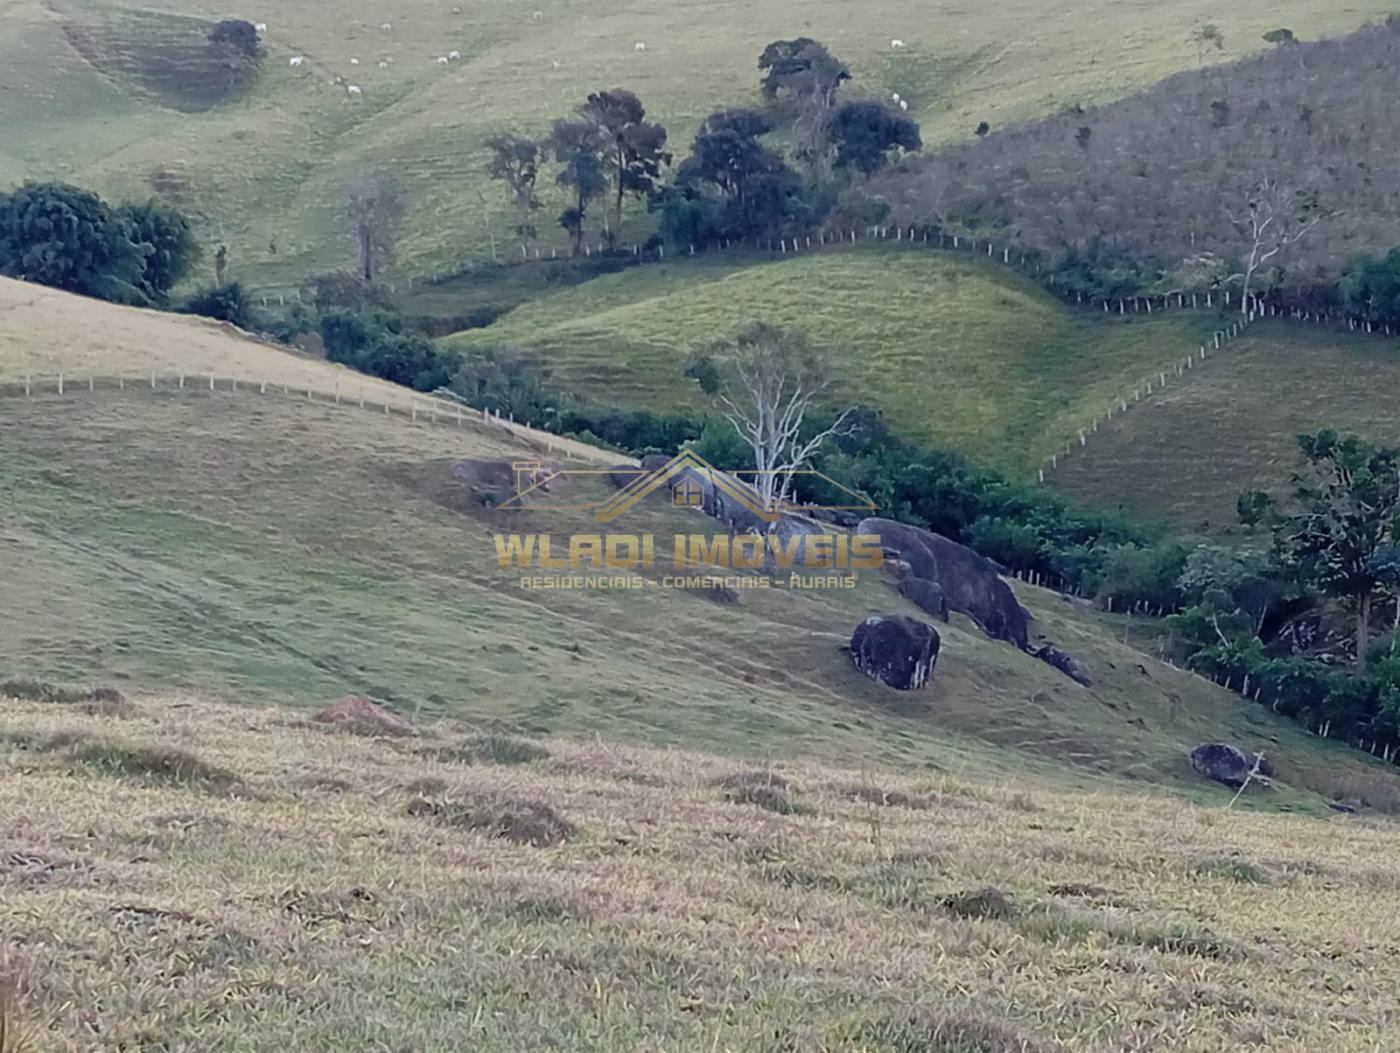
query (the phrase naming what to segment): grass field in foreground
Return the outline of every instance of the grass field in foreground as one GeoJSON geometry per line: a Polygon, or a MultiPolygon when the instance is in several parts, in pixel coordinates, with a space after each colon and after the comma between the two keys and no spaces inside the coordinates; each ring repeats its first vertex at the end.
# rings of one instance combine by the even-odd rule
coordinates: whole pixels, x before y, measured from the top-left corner
{"type": "Polygon", "coordinates": [[[1211,1053],[1229,1047],[1287,1053],[1372,1053],[1393,1048],[1391,1006],[1400,975],[1400,865],[1394,825],[1351,817],[1320,819],[1207,809],[1145,796],[1053,793],[1024,778],[922,777],[786,762],[755,770],[715,756],[629,749],[576,740],[519,741],[448,720],[424,726],[418,738],[360,738],[272,710],[169,697],[139,699],[124,715],[85,716],[78,707],[0,700],[0,971],[24,970],[22,1021],[42,1029],[34,1048],[53,1053],[101,1048],[270,1051],[415,1050],[764,1053],[1211,1053]]]}
{"type": "MultiPolygon", "coordinates": [[[[865,0],[861,3],[617,0],[603,8],[586,0],[482,0],[395,5],[380,0],[242,1],[235,9],[212,0],[134,4],[121,0],[9,0],[0,45],[0,188],[28,177],[69,179],[118,197],[146,198],[157,185],[199,219],[204,239],[230,243],[233,275],[258,284],[295,282],[308,272],[347,263],[352,253],[341,216],[343,182],[357,170],[382,166],[403,179],[411,205],[400,255],[401,273],[419,273],[507,243],[510,223],[502,194],[485,179],[481,142],[492,132],[514,127],[539,135],[593,90],[622,86],[635,90],[671,131],[672,148],[684,153],[702,116],[716,109],[757,101],[757,56],[770,40],[805,35],[821,39],[851,64],[859,90],[882,96],[896,90],[909,100],[929,145],[968,137],[983,119],[995,127],[1081,103],[1106,101],[1197,64],[1187,37],[1194,18],[1216,21],[1227,45],[1211,62],[1264,48],[1261,33],[1285,24],[1305,39],[1344,32],[1392,10],[1389,0],[1287,0],[1264,7],[1224,7],[1209,0],[1175,0],[1167,6],[1094,0],[1068,5],[1050,0],[931,6],[918,0],[865,0]],[[200,30],[197,18],[267,21],[265,69],[251,93],[193,113],[167,68],[200,30]],[[437,64],[450,49],[462,52],[461,62],[437,64]],[[347,96],[345,81],[363,88],[359,99],[347,96]]],[[[552,194],[542,226],[549,246],[565,240],[552,219],[561,206],[552,194]]],[[[207,82],[187,85],[201,104],[211,93],[207,82]]]]}
{"type": "Polygon", "coordinates": [[[1240,491],[1265,488],[1281,495],[1298,461],[1297,435],[1326,428],[1355,433],[1377,442],[1400,442],[1400,345],[1377,336],[1360,336],[1265,320],[1205,364],[1101,428],[1088,447],[1074,449],[1051,479],[1052,485],[1076,499],[1213,531],[1237,529],[1235,506],[1240,491]]]}
{"type": "Polygon", "coordinates": [[[842,348],[839,400],[875,404],[899,434],[951,446],[980,462],[1027,475],[1081,426],[1142,380],[1179,362],[1217,323],[1214,315],[1187,313],[1120,318],[1067,308],[1030,281],[1001,266],[916,246],[824,250],[780,262],[691,261],[637,268],[548,295],[521,306],[491,326],[447,338],[443,346],[464,349],[505,341],[537,349],[553,373],[550,383],[597,405],[655,409],[698,406],[699,389],[681,375],[681,362],[692,347],[733,333],[755,319],[805,328],[815,339],[842,348]]]}

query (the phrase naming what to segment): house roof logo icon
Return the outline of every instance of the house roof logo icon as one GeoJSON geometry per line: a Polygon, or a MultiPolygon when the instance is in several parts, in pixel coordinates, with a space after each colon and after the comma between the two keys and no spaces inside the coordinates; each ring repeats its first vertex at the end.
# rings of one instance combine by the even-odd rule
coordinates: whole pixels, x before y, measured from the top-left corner
{"type": "MultiPolygon", "coordinates": [[[[549,494],[548,484],[555,476],[537,461],[514,462],[517,493],[497,506],[502,509],[524,509],[524,499],[533,496],[549,497],[552,507],[590,511],[599,523],[612,523],[647,498],[659,491],[670,495],[673,506],[691,509],[704,509],[711,497],[730,507],[741,507],[763,522],[776,524],[785,512],[804,512],[816,507],[827,510],[874,511],[876,507],[868,498],[815,470],[799,470],[792,474],[819,478],[835,492],[851,496],[851,503],[804,506],[783,501],[770,506],[747,478],[757,478],[758,472],[727,472],[714,467],[688,447],[654,470],[635,469],[635,477],[605,501],[589,505],[562,505],[549,494]]],[[[617,470],[570,470],[564,473],[571,476],[586,475],[616,476],[617,470]]]]}

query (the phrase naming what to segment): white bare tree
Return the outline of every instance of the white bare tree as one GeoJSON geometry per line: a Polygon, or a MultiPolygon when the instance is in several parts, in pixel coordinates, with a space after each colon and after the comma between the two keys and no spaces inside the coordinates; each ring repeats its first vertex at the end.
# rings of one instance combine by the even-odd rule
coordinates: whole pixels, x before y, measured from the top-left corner
{"type": "Polygon", "coordinates": [[[1255,278],[1262,268],[1286,249],[1299,241],[1327,217],[1321,209],[1316,191],[1297,189],[1280,184],[1277,180],[1265,179],[1253,186],[1246,194],[1246,206],[1242,211],[1231,213],[1229,219],[1244,241],[1241,307],[1242,314],[1248,315],[1255,278]]]}
{"type": "Polygon", "coordinates": [[[756,472],[754,487],[766,508],[776,511],[791,497],[794,474],[809,466],[814,456],[830,438],[850,433],[852,409],[843,410],[829,426],[804,436],[809,411],[836,383],[836,358],[831,349],[813,344],[804,331],[755,322],[731,339],[699,351],[688,370],[715,399],[720,411],[752,451],[756,472]]]}
{"type": "Polygon", "coordinates": [[[1223,51],[1224,41],[1223,33],[1215,23],[1198,19],[1193,24],[1189,37],[1190,42],[1196,46],[1198,57],[1198,65],[1202,65],[1205,52],[1212,46],[1218,51],[1223,51]]]}

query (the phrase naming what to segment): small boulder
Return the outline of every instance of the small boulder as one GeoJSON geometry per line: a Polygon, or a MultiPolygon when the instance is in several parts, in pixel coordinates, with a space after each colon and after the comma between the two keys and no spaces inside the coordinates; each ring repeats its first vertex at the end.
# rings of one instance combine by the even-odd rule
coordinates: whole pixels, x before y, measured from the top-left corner
{"type": "Polygon", "coordinates": [[[1035,657],[1057,669],[1076,682],[1086,687],[1091,686],[1092,682],[1083,666],[1076,658],[1052,644],[1047,643],[1032,651],[1035,657]]]}
{"type": "Polygon", "coordinates": [[[367,698],[348,694],[310,718],[315,722],[335,725],[357,734],[372,736],[405,737],[415,734],[415,729],[407,720],[367,698]]]}
{"type": "Polygon", "coordinates": [[[899,615],[873,615],[856,627],[851,640],[850,648],[852,660],[856,667],[873,679],[898,690],[916,690],[927,682],[935,666],[941,642],[939,635],[931,625],[910,617],[899,615]]]}
{"type": "Polygon", "coordinates": [[[1273,769],[1256,754],[1247,752],[1227,743],[1206,743],[1191,750],[1190,759],[1193,767],[1199,774],[1230,787],[1242,786],[1253,771],[1256,777],[1269,774],[1273,769]]]}
{"type": "Polygon", "coordinates": [[[949,611],[947,599],[941,586],[934,582],[909,575],[904,575],[899,582],[900,593],[925,612],[945,622],[949,622],[949,611]]]}

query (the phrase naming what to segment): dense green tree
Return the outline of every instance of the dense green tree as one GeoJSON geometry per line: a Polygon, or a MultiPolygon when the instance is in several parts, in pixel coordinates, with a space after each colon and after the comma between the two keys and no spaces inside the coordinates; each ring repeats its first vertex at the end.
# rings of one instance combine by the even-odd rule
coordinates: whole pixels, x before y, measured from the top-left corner
{"type": "Polygon", "coordinates": [[[0,274],[121,303],[142,304],[148,302],[142,287],[145,263],[144,250],[134,242],[130,222],[92,193],[63,183],[27,183],[15,191],[0,195],[0,274]]]}
{"type": "Polygon", "coordinates": [[[603,155],[608,145],[604,128],[592,118],[558,119],[553,125],[548,142],[554,157],[561,169],[556,178],[557,183],[570,191],[573,203],[560,214],[559,224],[573,237],[575,253],[582,249],[588,207],[604,193],[607,187],[607,171],[603,155]]]}
{"type": "Polygon", "coordinates": [[[702,124],[687,158],[677,167],[676,192],[668,202],[667,228],[674,238],[681,229],[674,218],[684,216],[692,225],[690,241],[700,241],[715,237],[743,238],[773,236],[787,223],[800,219],[805,209],[802,181],[777,153],[763,144],[761,138],[772,130],[767,116],[754,110],[732,109],[711,114],[702,124]]]}
{"type": "Polygon", "coordinates": [[[868,176],[885,166],[892,152],[898,150],[910,152],[919,150],[922,145],[919,127],[916,122],[900,111],[875,101],[853,101],[841,105],[835,112],[833,133],[837,149],[835,167],[856,169],[868,176]]]}
{"type": "Polygon", "coordinates": [[[1294,476],[1295,510],[1281,521],[1276,530],[1276,544],[1281,562],[1296,574],[1300,582],[1351,605],[1355,620],[1357,665],[1365,667],[1372,607],[1377,592],[1387,580],[1391,570],[1376,557],[1396,541],[1396,517],[1400,507],[1400,449],[1374,446],[1357,437],[1324,431],[1298,437],[1305,464],[1294,476]]]}
{"type": "Polygon", "coordinates": [[[176,210],[154,201],[141,204],[122,205],[116,212],[129,224],[129,236],[145,257],[139,288],[153,304],[168,305],[170,294],[175,286],[189,274],[201,256],[201,249],[185,216],[176,210]]]}
{"type": "Polygon", "coordinates": [[[662,124],[645,121],[646,108],[634,93],[620,88],[589,95],[580,112],[586,118],[595,121],[607,136],[606,157],[615,193],[614,218],[609,234],[615,238],[621,227],[622,211],[625,195],[648,196],[654,193],[663,167],[671,162],[671,155],[666,151],[667,133],[662,124]]]}

